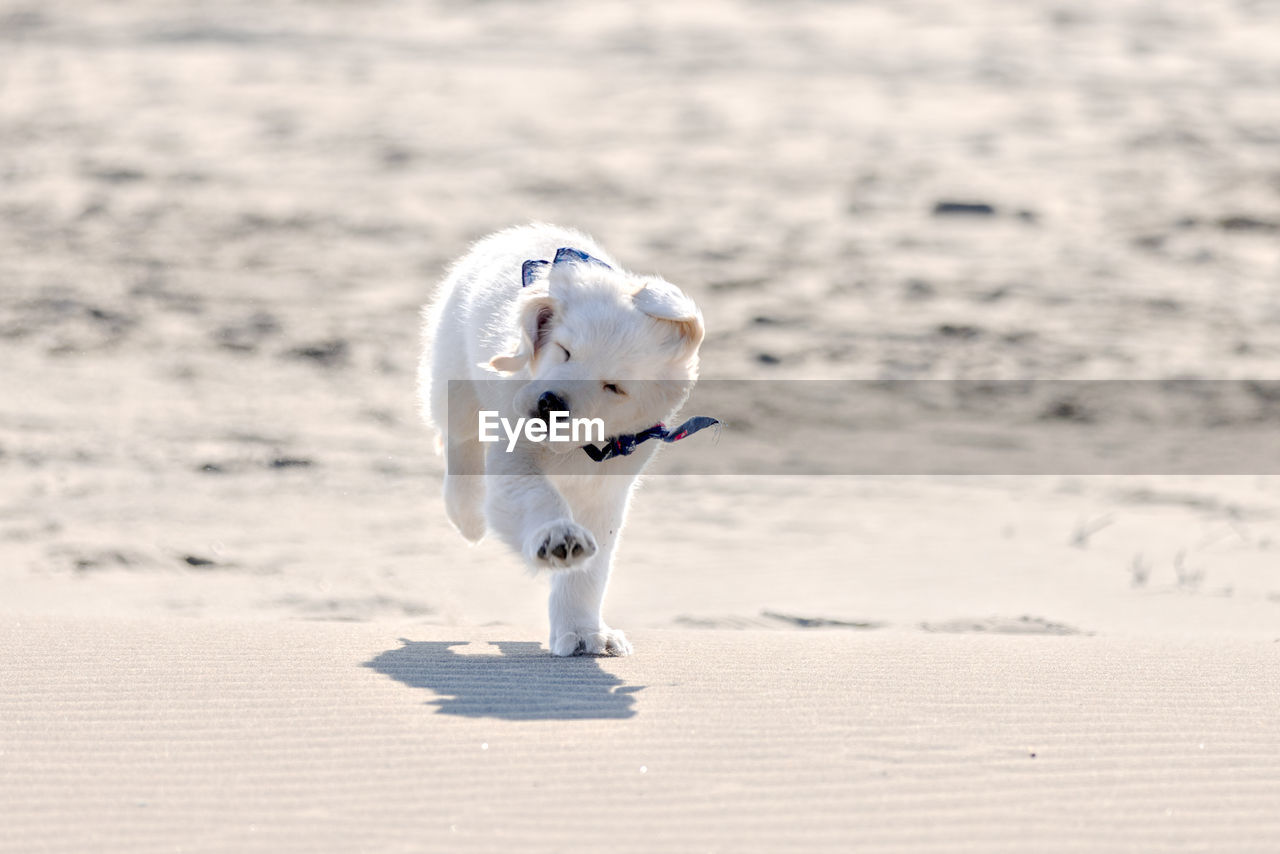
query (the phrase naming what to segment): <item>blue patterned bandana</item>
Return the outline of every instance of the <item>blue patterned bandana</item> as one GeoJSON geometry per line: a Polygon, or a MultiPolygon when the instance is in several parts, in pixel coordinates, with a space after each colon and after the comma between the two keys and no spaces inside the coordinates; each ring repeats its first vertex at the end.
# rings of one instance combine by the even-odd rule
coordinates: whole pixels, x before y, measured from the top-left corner
{"type": "Polygon", "coordinates": [[[669,430],[661,423],[635,434],[626,434],[612,438],[602,447],[587,444],[582,448],[593,461],[600,462],[616,457],[629,455],[635,451],[638,445],[650,439],[659,439],[667,443],[675,442],[703,429],[720,423],[717,419],[705,416],[696,416],[686,421],[676,428],[669,430]]]}

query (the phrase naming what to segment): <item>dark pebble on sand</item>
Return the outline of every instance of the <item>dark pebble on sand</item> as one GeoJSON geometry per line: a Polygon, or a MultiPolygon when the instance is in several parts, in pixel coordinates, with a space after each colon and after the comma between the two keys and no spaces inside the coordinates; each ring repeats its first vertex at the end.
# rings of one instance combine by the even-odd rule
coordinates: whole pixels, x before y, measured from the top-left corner
{"type": "Polygon", "coordinates": [[[911,278],[905,283],[904,290],[904,294],[908,299],[919,300],[932,299],[936,294],[936,288],[928,281],[918,278],[911,278]]]}
{"type": "Polygon", "coordinates": [[[769,353],[762,352],[757,355],[757,360],[763,364],[773,365],[780,364],[782,360],[778,357],[769,353]]]}
{"type": "Polygon", "coordinates": [[[1280,231],[1280,222],[1248,216],[1237,215],[1220,218],[1217,224],[1221,229],[1229,231],[1244,231],[1270,233],[1280,231]]]}
{"type": "Polygon", "coordinates": [[[239,323],[223,326],[214,333],[215,340],[223,348],[236,351],[252,352],[266,338],[281,331],[277,320],[270,314],[259,312],[239,323]]]}
{"type": "Polygon", "coordinates": [[[194,567],[215,566],[216,562],[210,559],[205,558],[193,555],[187,555],[183,558],[187,564],[194,567]]]}
{"type": "Polygon", "coordinates": [[[75,569],[82,572],[115,566],[126,567],[133,565],[135,561],[121,551],[108,550],[95,554],[78,557],[74,562],[75,569]]]}
{"type": "Polygon", "coordinates": [[[200,466],[199,471],[203,473],[222,473],[226,470],[220,465],[215,463],[207,463],[200,466]]]}
{"type": "Polygon", "coordinates": [[[312,465],[311,459],[290,457],[276,457],[270,463],[270,467],[278,469],[308,467],[312,465]]]}
{"type": "Polygon", "coordinates": [[[379,158],[383,166],[389,169],[400,169],[410,166],[418,156],[415,152],[407,148],[392,145],[384,148],[380,153],[379,158]]]}
{"type": "Polygon", "coordinates": [[[100,181],[113,184],[132,183],[144,180],[147,176],[142,171],[129,167],[103,167],[87,171],[89,176],[100,181]]]}
{"type": "Polygon", "coordinates": [[[948,337],[964,339],[970,339],[978,337],[981,333],[981,329],[975,326],[964,324],[942,324],[937,327],[938,334],[948,337]]]}
{"type": "Polygon", "coordinates": [[[308,359],[325,366],[335,366],[345,362],[349,354],[349,346],[345,340],[339,339],[334,339],[299,346],[286,351],[286,355],[295,358],[308,359]]]}
{"type": "Polygon", "coordinates": [[[1280,403],[1280,381],[1254,380],[1247,380],[1244,384],[1245,388],[1255,397],[1267,403],[1280,403]]]}
{"type": "Polygon", "coordinates": [[[993,216],[996,212],[995,206],[981,202],[972,202],[940,201],[935,204],[932,212],[934,216],[993,216]]]}
{"type": "Polygon", "coordinates": [[[1051,403],[1041,414],[1041,420],[1051,421],[1055,420],[1079,423],[1091,423],[1094,419],[1094,415],[1078,402],[1070,400],[1059,400],[1051,403]]]}

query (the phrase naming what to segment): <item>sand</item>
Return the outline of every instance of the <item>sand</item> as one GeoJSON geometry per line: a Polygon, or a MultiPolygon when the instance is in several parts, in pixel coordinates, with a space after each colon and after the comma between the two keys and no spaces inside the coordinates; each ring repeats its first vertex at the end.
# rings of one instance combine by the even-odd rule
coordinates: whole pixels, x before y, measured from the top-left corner
{"type": "Polygon", "coordinates": [[[1280,628],[1280,389],[1280,92],[1274,4],[1058,3],[658,2],[625,7],[568,3],[0,2],[0,734],[0,845],[9,850],[419,850],[597,847],[726,851],[791,847],[1277,850],[1276,686],[1280,628]],[[440,464],[414,410],[419,308],[451,259],[489,231],[536,219],[588,229],[630,268],[661,273],[695,297],[707,319],[703,376],[753,384],[713,406],[726,429],[666,448],[635,501],[605,615],[636,638],[635,659],[555,662],[543,653],[546,587],[493,542],[470,548],[444,522],[440,464]],[[1146,410],[1104,385],[1067,392],[1035,382],[988,417],[971,396],[922,397],[903,384],[867,392],[854,381],[1098,381],[1239,379],[1229,392],[1179,391],[1146,410]],[[818,430],[798,425],[757,380],[844,382],[818,430]],[[1137,468],[1075,463],[1097,437],[1148,457],[1137,468]],[[1178,431],[1212,437],[1222,453],[1185,452],[1178,431]],[[461,652],[498,656],[495,673],[470,669],[461,652]]]}
{"type": "Polygon", "coordinates": [[[635,635],[644,654],[627,659],[551,660],[533,635],[499,629],[409,628],[402,638],[386,627],[66,618],[6,621],[0,629],[0,660],[7,682],[0,698],[0,797],[5,851],[759,851],[1270,851],[1280,844],[1280,756],[1275,643],[1190,643],[1071,637],[996,638],[835,632],[647,631],[635,635]]]}
{"type": "MultiPolygon", "coordinates": [[[[591,230],[631,268],[661,272],[696,297],[708,321],[702,373],[711,380],[957,380],[1276,379],[1280,374],[1280,186],[1275,169],[1276,60],[1268,5],[1172,10],[1138,4],[979,4],[963,14],[949,4],[659,3],[628,11],[542,3],[534,40],[521,3],[422,6],[132,3],[0,5],[0,473],[0,605],[24,612],[367,620],[409,617],[435,623],[541,625],[541,589],[495,547],[468,549],[443,521],[439,462],[414,410],[419,305],[468,241],[508,224],[542,218],[591,230]]],[[[1076,465],[1052,443],[1029,442],[1032,465],[922,466],[900,425],[947,417],[955,404],[913,409],[909,394],[878,392],[873,412],[901,403],[906,416],[888,429],[847,400],[833,400],[818,444],[754,385],[707,410],[727,424],[717,446],[704,433],[662,454],[658,471],[636,504],[611,605],[619,626],[665,628],[684,618],[742,625],[769,609],[811,617],[913,626],[927,621],[1028,615],[1090,631],[1274,633],[1280,589],[1280,496],[1272,450],[1280,398],[1273,386],[1246,387],[1242,406],[1188,399],[1137,420],[1121,418],[1123,403],[1035,391],[1012,408],[1043,438],[1042,414],[1142,449],[1182,427],[1217,430],[1238,455],[1222,466],[1167,455],[1143,473],[1076,465]],[[831,455],[833,434],[872,470],[831,455]],[[967,471],[1023,477],[892,477],[967,471]],[[815,470],[884,476],[813,479],[815,470]]],[[[945,454],[1016,445],[1024,436],[965,434],[945,454]]]]}

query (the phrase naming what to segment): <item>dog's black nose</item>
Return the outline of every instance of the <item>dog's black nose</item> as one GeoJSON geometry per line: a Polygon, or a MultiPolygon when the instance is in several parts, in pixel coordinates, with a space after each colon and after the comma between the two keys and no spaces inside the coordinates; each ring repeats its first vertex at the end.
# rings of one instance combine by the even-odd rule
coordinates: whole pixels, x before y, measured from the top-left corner
{"type": "Polygon", "coordinates": [[[537,412],[538,418],[549,423],[549,419],[550,413],[558,411],[565,412],[569,411],[568,403],[558,394],[552,391],[546,391],[539,398],[537,402],[537,412]]]}

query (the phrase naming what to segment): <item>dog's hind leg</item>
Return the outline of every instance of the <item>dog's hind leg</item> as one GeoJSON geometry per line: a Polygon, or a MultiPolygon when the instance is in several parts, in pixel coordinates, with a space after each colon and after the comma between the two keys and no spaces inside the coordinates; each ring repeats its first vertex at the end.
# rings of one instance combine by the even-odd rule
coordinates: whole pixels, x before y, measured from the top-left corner
{"type": "Polygon", "coordinates": [[[466,390],[455,384],[446,406],[448,427],[445,436],[445,452],[446,470],[444,482],[444,495],[447,517],[466,539],[473,542],[480,540],[485,534],[486,526],[484,512],[485,488],[485,451],[478,439],[478,405],[466,390]]]}
{"type": "MultiPolygon", "coordinates": [[[[486,527],[483,509],[485,488],[483,474],[445,474],[444,495],[447,515],[450,521],[467,540],[474,542],[478,541],[485,535],[486,527]]],[[[474,460],[464,464],[464,470],[473,471],[483,468],[483,452],[474,453],[474,460]]],[[[473,449],[459,442],[457,447],[451,447],[448,453],[469,458],[473,456],[473,449]]]]}

